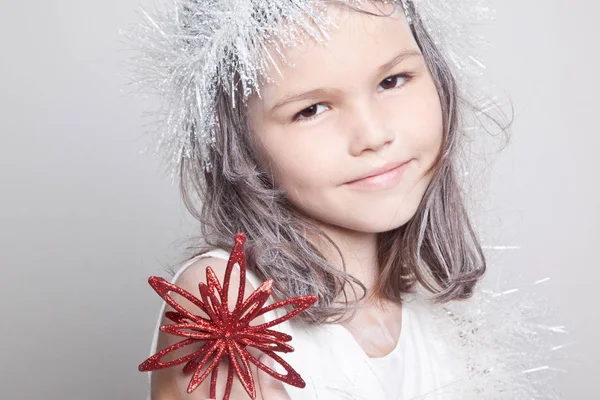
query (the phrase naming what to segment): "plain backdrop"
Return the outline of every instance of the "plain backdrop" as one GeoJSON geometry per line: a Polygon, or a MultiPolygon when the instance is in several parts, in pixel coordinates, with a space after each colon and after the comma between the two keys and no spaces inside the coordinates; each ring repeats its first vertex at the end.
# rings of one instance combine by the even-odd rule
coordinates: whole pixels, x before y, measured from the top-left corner
{"type": "MultiPolygon", "coordinates": [[[[0,399],[72,399],[76,400],[143,399],[146,393],[146,375],[137,371],[137,365],[147,357],[160,300],[147,284],[148,275],[166,275],[163,268],[182,256],[181,242],[196,228],[180,203],[178,192],[151,157],[139,154],[145,143],[142,114],[148,103],[122,93],[126,71],[118,31],[136,18],[137,0],[71,1],[3,1],[0,17],[0,259],[2,274],[0,281],[1,326],[0,399]]],[[[568,327],[573,344],[564,374],[557,383],[568,399],[600,399],[597,331],[600,327],[598,301],[600,230],[598,95],[600,88],[598,44],[600,7],[597,2],[577,0],[504,0],[497,5],[498,21],[488,29],[488,38],[495,45],[484,54],[488,71],[504,95],[511,97],[516,115],[510,147],[493,157],[485,178],[488,193],[477,206],[484,245],[518,246],[495,260],[491,268],[522,273],[529,277],[552,277],[545,290],[558,322],[568,327]]]]}

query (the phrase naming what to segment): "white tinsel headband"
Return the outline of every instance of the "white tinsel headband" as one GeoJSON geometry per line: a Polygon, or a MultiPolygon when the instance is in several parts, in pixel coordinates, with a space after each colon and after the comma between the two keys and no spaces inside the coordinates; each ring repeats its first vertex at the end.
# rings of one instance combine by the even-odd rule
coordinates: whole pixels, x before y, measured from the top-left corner
{"type": "MultiPolygon", "coordinates": [[[[233,99],[238,85],[232,78],[239,75],[244,100],[254,91],[259,91],[258,82],[270,79],[266,74],[269,66],[277,67],[274,61],[275,56],[285,63],[284,48],[307,38],[323,43],[329,39],[329,33],[336,25],[327,15],[325,5],[333,3],[345,3],[357,8],[369,0],[159,0],[154,12],[144,12],[144,22],[126,33],[128,40],[140,53],[134,59],[136,73],[135,84],[141,86],[144,91],[160,95],[163,107],[158,111],[157,142],[154,153],[164,160],[173,177],[177,172],[183,158],[191,157],[193,148],[200,150],[205,167],[210,168],[210,153],[215,133],[214,109],[217,90],[225,90],[233,99]]],[[[394,3],[402,7],[410,24],[418,14],[425,28],[453,69],[463,98],[478,98],[467,85],[479,74],[483,66],[474,53],[480,41],[471,28],[491,16],[490,0],[388,0],[383,3],[394,3]]]]}

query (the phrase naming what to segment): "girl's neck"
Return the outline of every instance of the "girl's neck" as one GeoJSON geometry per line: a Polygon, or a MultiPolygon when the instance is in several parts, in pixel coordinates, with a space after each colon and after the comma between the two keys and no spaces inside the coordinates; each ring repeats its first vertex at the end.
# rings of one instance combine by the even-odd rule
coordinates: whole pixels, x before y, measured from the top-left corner
{"type": "MultiPolygon", "coordinates": [[[[339,248],[343,257],[346,268],[346,272],[364,284],[369,294],[379,275],[379,269],[377,251],[377,234],[352,231],[337,227],[320,225],[320,227],[331,239],[339,248]]],[[[343,265],[339,254],[331,243],[322,240],[316,245],[328,261],[334,266],[342,269],[343,265]]],[[[362,295],[362,291],[358,287],[357,294],[362,295]]]]}

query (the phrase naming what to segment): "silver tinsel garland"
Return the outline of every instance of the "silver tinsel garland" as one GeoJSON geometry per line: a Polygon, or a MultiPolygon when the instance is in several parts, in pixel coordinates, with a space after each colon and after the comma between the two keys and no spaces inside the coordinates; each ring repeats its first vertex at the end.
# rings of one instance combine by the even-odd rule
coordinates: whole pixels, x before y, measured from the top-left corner
{"type": "Polygon", "coordinates": [[[435,320],[452,355],[451,365],[457,380],[443,390],[445,400],[473,400],[477,399],[496,400],[522,400],[541,399],[556,400],[561,398],[560,393],[552,383],[557,374],[564,371],[556,367],[558,360],[566,357],[563,350],[567,345],[565,327],[560,325],[548,325],[547,321],[553,319],[553,313],[537,290],[537,286],[550,280],[545,278],[523,287],[516,287],[499,290],[478,289],[472,299],[462,302],[453,302],[439,308],[435,320]]]}
{"type": "Polygon", "coordinates": [[[325,13],[323,7],[315,7],[315,2],[300,0],[278,0],[262,1],[240,0],[213,0],[205,1],[183,0],[162,0],[153,12],[144,12],[144,22],[124,33],[133,47],[140,51],[133,61],[136,73],[133,82],[143,90],[159,95],[163,108],[156,113],[158,117],[156,154],[165,160],[172,173],[177,173],[182,157],[190,157],[193,148],[199,148],[205,162],[209,161],[208,154],[209,148],[214,140],[214,102],[216,90],[222,89],[231,94],[241,85],[244,98],[254,91],[259,92],[260,81],[269,80],[266,72],[269,65],[277,66],[274,61],[276,57],[285,63],[284,48],[309,37],[321,43],[325,42],[332,23],[325,13]],[[293,20],[293,25],[284,23],[293,20]]]}

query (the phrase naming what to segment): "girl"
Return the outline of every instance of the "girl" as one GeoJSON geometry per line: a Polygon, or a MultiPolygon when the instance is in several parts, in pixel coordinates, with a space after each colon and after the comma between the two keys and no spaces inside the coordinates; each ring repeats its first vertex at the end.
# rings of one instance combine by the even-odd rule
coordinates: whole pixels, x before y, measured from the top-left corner
{"type": "MultiPolygon", "coordinates": [[[[518,386],[504,371],[495,377],[490,368],[473,368],[462,349],[450,343],[467,342],[469,330],[447,329],[468,319],[446,312],[442,306],[471,297],[486,267],[481,247],[468,218],[457,177],[456,157],[461,135],[458,80],[444,53],[410,1],[284,1],[216,0],[201,5],[194,1],[182,1],[176,8],[177,35],[171,34],[155,19],[150,19],[161,34],[160,44],[177,50],[163,58],[156,42],[147,47],[147,72],[168,71],[156,81],[172,107],[162,146],[175,151],[185,205],[202,224],[202,238],[206,245],[172,279],[177,285],[194,294],[210,265],[222,282],[235,231],[242,231],[249,237],[246,246],[248,272],[245,284],[247,295],[267,279],[274,279],[274,300],[309,294],[318,296],[316,305],[275,329],[291,334],[295,351],[284,356],[307,383],[303,390],[277,381],[253,366],[253,375],[258,381],[256,399],[515,399],[536,394],[532,385],[518,386]]],[[[208,399],[210,378],[188,395],[189,376],[176,367],[152,372],[151,399],[208,399]]],[[[177,343],[181,338],[156,330],[152,353],[177,343]]],[[[236,378],[230,398],[243,400],[249,396],[236,378]]],[[[174,294],[177,301],[201,316],[203,311],[174,294]]],[[[216,398],[222,398],[226,374],[220,373],[216,398]]],[[[252,323],[259,324],[279,317],[273,310],[252,323]]],[[[239,275],[232,276],[233,287],[239,284],[239,275]]]]}

